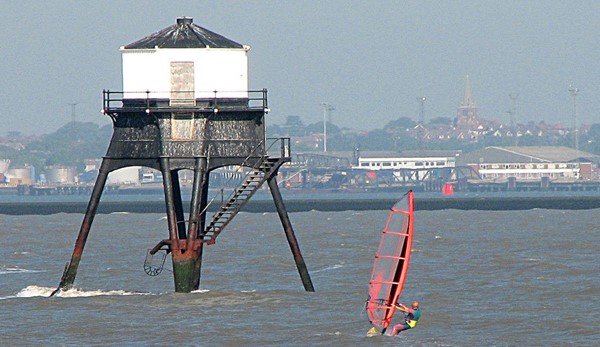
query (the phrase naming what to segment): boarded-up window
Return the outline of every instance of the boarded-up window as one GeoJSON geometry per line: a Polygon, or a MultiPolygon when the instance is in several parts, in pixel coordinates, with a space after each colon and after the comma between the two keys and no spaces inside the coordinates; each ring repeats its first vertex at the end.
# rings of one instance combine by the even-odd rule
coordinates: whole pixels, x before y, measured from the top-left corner
{"type": "Polygon", "coordinates": [[[170,63],[171,81],[171,89],[170,106],[175,107],[192,107],[196,105],[194,91],[194,62],[179,62],[175,61],[170,63]]]}
{"type": "Polygon", "coordinates": [[[193,113],[172,113],[171,122],[171,138],[174,140],[193,140],[194,132],[194,120],[193,113]]]}

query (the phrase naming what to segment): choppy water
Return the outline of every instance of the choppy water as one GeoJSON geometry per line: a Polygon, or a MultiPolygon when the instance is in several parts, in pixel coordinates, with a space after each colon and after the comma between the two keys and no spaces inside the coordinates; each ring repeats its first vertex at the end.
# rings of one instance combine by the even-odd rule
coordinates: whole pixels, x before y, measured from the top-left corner
{"type": "Polygon", "coordinates": [[[52,298],[46,298],[58,283],[65,263],[69,259],[82,218],[81,214],[58,214],[43,216],[0,216],[0,345],[160,345],[241,346],[386,346],[399,345],[422,346],[594,346],[600,338],[600,232],[599,210],[443,211],[417,211],[413,255],[402,301],[421,300],[423,314],[418,327],[397,337],[381,336],[369,338],[364,336],[369,327],[363,308],[373,258],[387,211],[303,212],[289,214],[316,290],[315,294],[304,292],[276,213],[241,213],[205,253],[200,291],[189,294],[173,294],[172,273],[165,271],[158,277],[147,277],[142,268],[146,250],[167,236],[165,218],[159,214],[113,214],[96,216],[75,284],[77,289],[52,298]]]}

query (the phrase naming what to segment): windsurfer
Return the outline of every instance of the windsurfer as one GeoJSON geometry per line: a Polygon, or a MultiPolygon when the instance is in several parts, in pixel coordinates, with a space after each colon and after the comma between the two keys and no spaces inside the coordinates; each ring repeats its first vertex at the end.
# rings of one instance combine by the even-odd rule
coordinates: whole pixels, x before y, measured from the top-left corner
{"type": "Polygon", "coordinates": [[[396,309],[405,313],[406,313],[405,321],[406,322],[394,325],[391,334],[393,336],[398,335],[402,331],[410,329],[416,326],[421,314],[418,301],[414,301],[410,308],[405,305],[401,304],[395,305],[396,309]]]}

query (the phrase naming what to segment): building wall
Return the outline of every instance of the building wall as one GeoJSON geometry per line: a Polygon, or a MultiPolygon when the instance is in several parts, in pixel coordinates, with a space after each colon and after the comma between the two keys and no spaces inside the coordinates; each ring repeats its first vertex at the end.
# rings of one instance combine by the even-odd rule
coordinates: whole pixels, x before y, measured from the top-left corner
{"type": "Polygon", "coordinates": [[[387,170],[392,169],[425,169],[434,168],[455,167],[455,158],[451,157],[432,157],[410,158],[368,158],[362,157],[358,159],[358,166],[353,166],[354,169],[380,170],[385,169],[387,170]]]}
{"type": "Polygon", "coordinates": [[[171,84],[171,62],[194,62],[195,98],[211,98],[215,97],[214,91],[218,91],[217,98],[248,98],[248,66],[247,49],[230,49],[188,48],[183,49],[122,49],[123,91],[140,93],[125,93],[125,99],[144,99],[148,96],[144,91],[151,91],[150,98],[166,99],[170,98],[171,84]]]}
{"type": "Polygon", "coordinates": [[[480,175],[484,179],[506,179],[509,177],[514,177],[518,180],[539,180],[543,177],[548,177],[553,180],[558,180],[562,179],[566,180],[584,178],[590,179],[591,175],[591,167],[590,163],[482,163],[471,165],[480,175]],[[581,165],[588,167],[582,175],[581,165]]]}
{"type": "Polygon", "coordinates": [[[596,179],[596,178],[592,163],[580,163],[580,178],[588,180],[592,179],[596,179]]]}

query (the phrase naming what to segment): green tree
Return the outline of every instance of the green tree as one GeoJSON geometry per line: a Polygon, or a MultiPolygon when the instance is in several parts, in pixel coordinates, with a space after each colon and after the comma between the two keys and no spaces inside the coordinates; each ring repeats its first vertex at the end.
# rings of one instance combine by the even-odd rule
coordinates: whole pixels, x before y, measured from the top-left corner
{"type": "Polygon", "coordinates": [[[26,147],[22,154],[23,158],[29,158],[30,163],[36,163],[38,167],[53,165],[77,166],[80,170],[84,164],[84,159],[91,158],[100,158],[105,154],[111,135],[112,129],[109,125],[101,128],[96,124],[89,122],[70,122],[53,133],[48,135],[43,139],[39,141],[33,142],[26,147]]]}
{"type": "Polygon", "coordinates": [[[389,122],[385,125],[384,129],[399,129],[414,128],[417,124],[415,121],[408,117],[401,117],[397,119],[389,122]]]}

